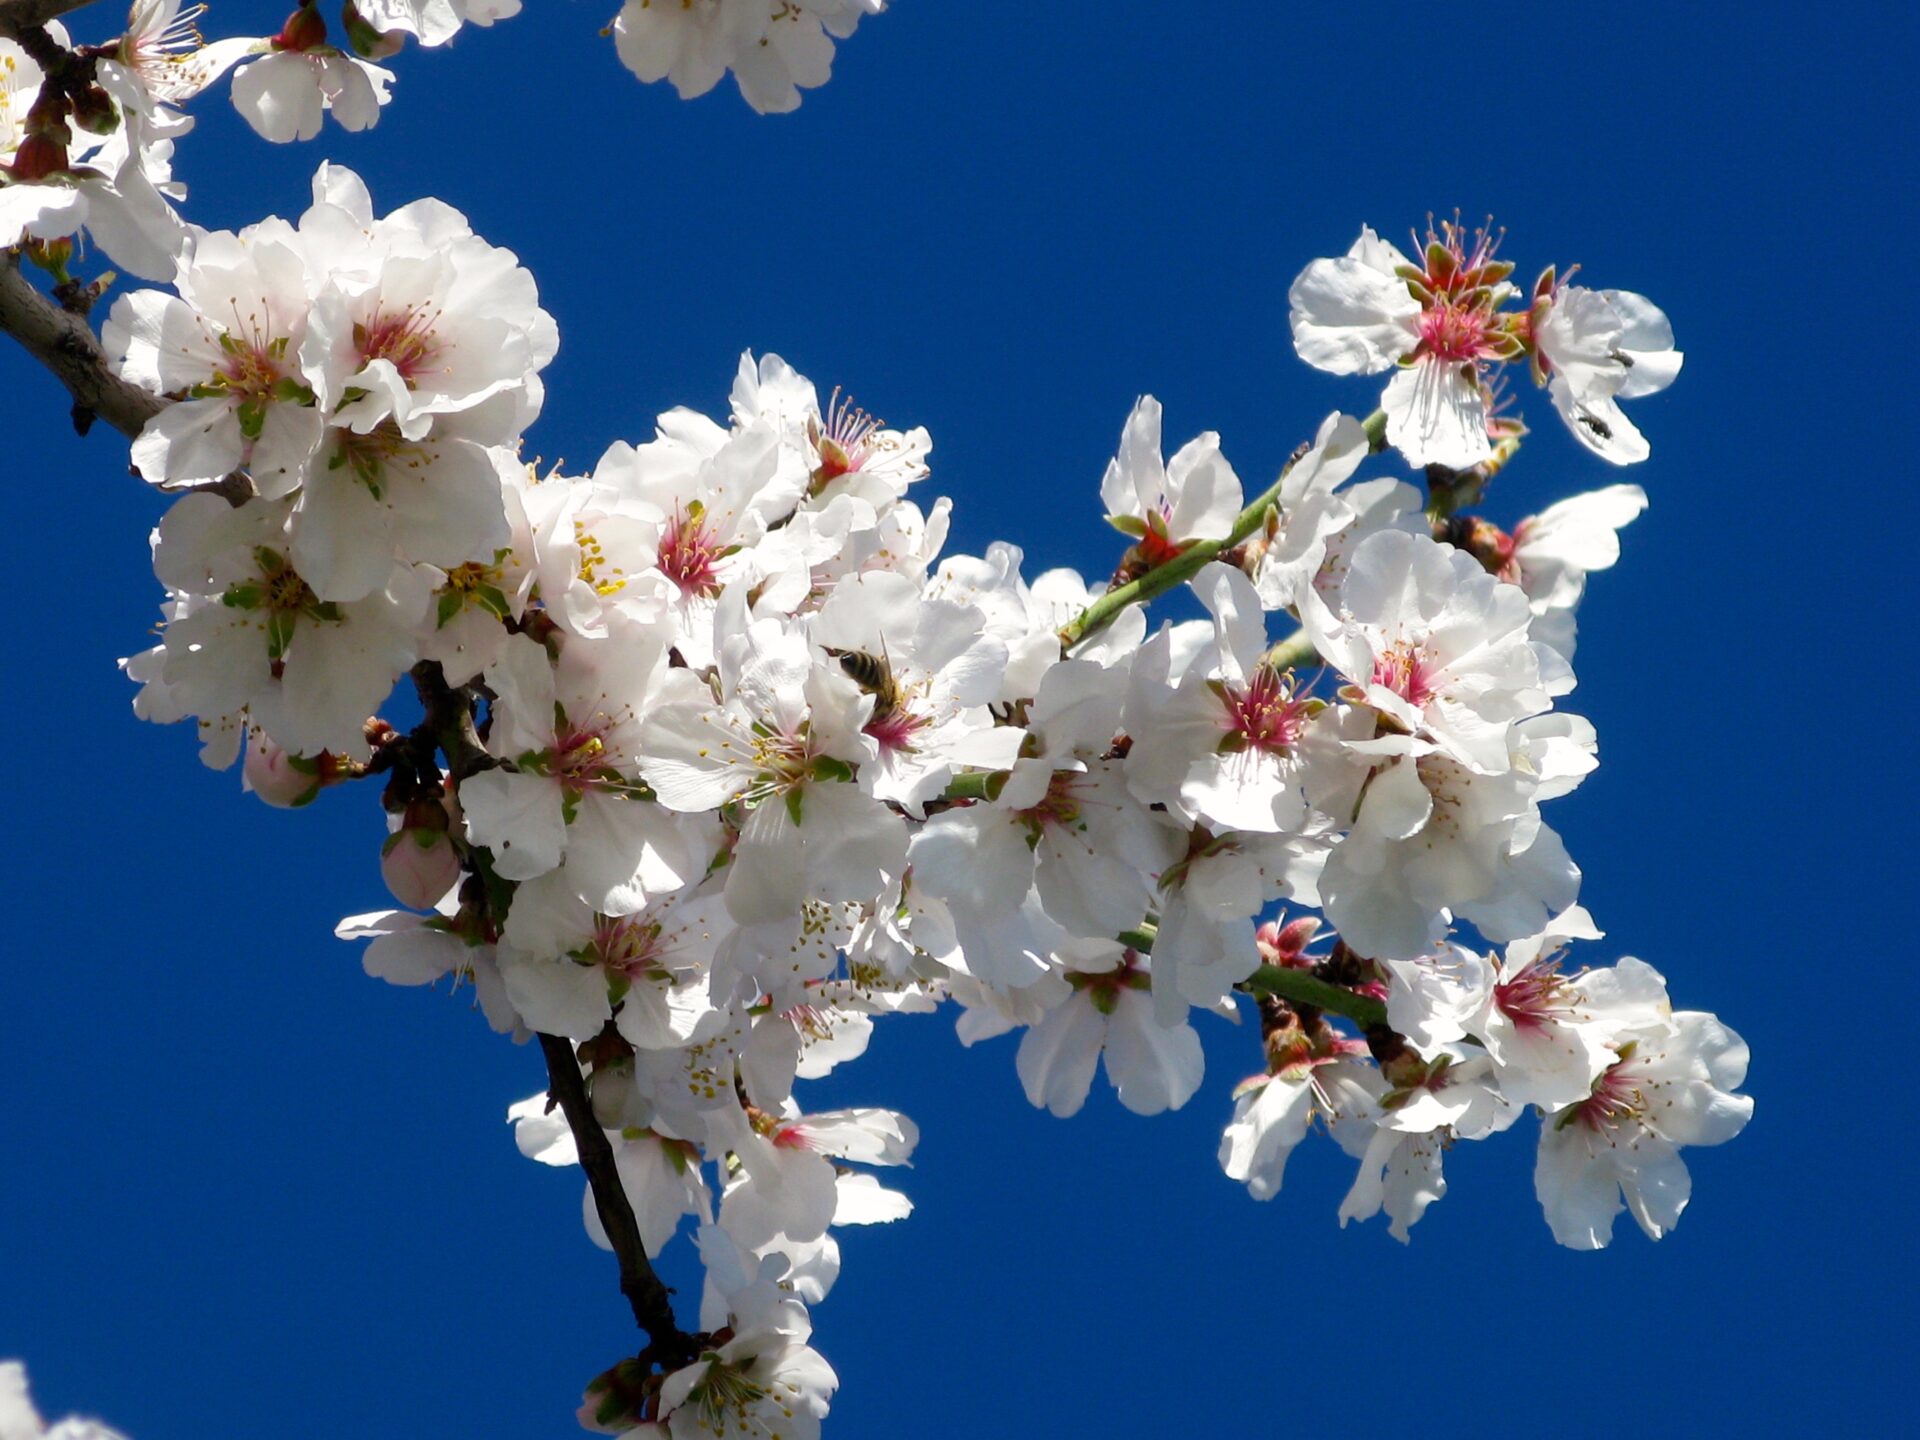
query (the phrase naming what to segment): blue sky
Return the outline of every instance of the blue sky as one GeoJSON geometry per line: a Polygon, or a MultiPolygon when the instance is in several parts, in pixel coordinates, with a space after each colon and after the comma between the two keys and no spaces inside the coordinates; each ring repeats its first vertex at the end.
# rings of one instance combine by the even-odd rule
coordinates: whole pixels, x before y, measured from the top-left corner
{"type": "MultiPolygon", "coordinates": [[[[1575,708],[1599,727],[1603,768],[1549,814],[1587,874],[1582,898],[1609,935],[1590,956],[1641,955],[1666,973],[1678,1004],[1715,1010],[1752,1043],[1756,1120],[1732,1146],[1690,1154],[1696,1197],[1676,1235],[1655,1247],[1629,1227],[1599,1256],[1556,1249],[1533,1199],[1531,1127],[1451,1156],[1448,1194],[1401,1248],[1380,1227],[1336,1228],[1350,1164],[1324,1139],[1298,1154],[1281,1197],[1258,1206],[1213,1161],[1232,1083],[1257,1065],[1251,1034],[1210,1028],[1208,1085],[1180,1114],[1143,1122],[1101,1092],[1070,1122],[1026,1106],[1006,1039],[963,1053],[945,1017],[884,1024],[869,1055],[805,1098],[900,1107],[922,1126],[908,1223],[845,1236],[843,1280],[816,1313],[817,1343],[842,1374],[833,1437],[1319,1434],[1418,1424],[1431,1434],[1779,1433],[1893,1423],[1913,1288],[1903,1023],[1906,905],[1914,793],[1900,746],[1911,710],[1913,125],[1895,63],[1920,40],[1907,6],[1483,6],[1441,18],[1387,5],[900,4],[844,45],[834,81],[790,117],[755,117],[728,87],[692,105],[631,80],[596,33],[612,1],[534,0],[534,14],[400,62],[396,98],[374,133],[269,148],[210,96],[177,164],[209,226],[298,211],[321,158],[360,168],[382,209],[435,193],[533,268],[563,340],[529,452],[580,467],[675,403],[720,412],[739,351],[766,348],[936,443],[929,491],[956,498],[955,550],[1012,538],[1039,569],[1112,565],[1095,487],[1136,394],[1161,397],[1172,443],[1210,427],[1249,484],[1263,483],[1330,408],[1370,409],[1372,386],[1315,374],[1291,356],[1284,297],[1293,274],[1370,223],[1396,238],[1431,212],[1497,216],[1525,279],[1550,260],[1662,303],[1689,358],[1678,385],[1633,410],[1655,453],[1627,477],[1580,450],[1529,393],[1536,433],[1488,506],[1498,521],[1625,477],[1653,498],[1583,610],[1575,708]]],[[[0,481],[14,512],[8,952],[0,973],[0,1355],[24,1355],[49,1414],[85,1408],[140,1439],[569,1435],[581,1383],[633,1344],[610,1263],[579,1230],[578,1179],[519,1159],[502,1112],[542,1083],[539,1056],[493,1037],[459,999],[377,985],[329,931],[340,915],[381,906],[374,796],[338,791],[300,815],[268,811],[195,763],[189,733],[138,724],[115,666],[156,618],[145,536],[159,511],[110,434],[73,438],[54,382],[0,347],[0,481]]],[[[209,33],[277,28],[278,5],[216,4],[209,33]]]]}

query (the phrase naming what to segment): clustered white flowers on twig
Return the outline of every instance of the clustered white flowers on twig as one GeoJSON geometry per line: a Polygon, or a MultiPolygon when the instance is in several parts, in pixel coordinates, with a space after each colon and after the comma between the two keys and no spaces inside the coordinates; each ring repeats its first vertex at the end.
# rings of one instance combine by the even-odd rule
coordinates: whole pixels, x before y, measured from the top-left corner
{"type": "MultiPolygon", "coordinates": [[[[1294,342],[1305,360],[1336,373],[1393,373],[1377,414],[1327,416],[1275,483],[1251,497],[1211,431],[1165,456],[1159,403],[1137,401],[1098,494],[1126,549],[1109,580],[1024,572],[1018,547],[944,555],[949,502],[911,499],[931,469],[928,433],[891,428],[771,355],[743,355],[724,417],[674,409],[580,475],[539,470],[519,454],[558,335],[526,269],[435,199],[381,214],[356,175],[322,164],[306,212],[224,233],[182,227],[160,195],[176,103],[236,64],[235,100],[269,139],[373,122],[400,35],[432,46],[518,10],[513,0],[358,0],[337,51],[310,3],[272,40],[199,44],[172,2],[152,0],[117,45],[76,52],[58,80],[5,39],[8,174],[0,214],[66,286],[69,254],[46,246],[83,224],[120,263],[173,286],[121,295],[103,327],[113,373],[164,401],[132,441],[137,473],[178,496],[153,535],[154,569],[167,590],[157,645],[126,662],[144,717],[197,722],[207,759],[279,806],[367,776],[384,782],[383,875],[400,906],[343,920],[370,973],[399,985],[468,984],[494,1029],[547,1050],[551,1087],[509,1111],[525,1155],[588,1169],[587,1230],[615,1251],[650,1345],[592,1382],[581,1420],[617,1434],[815,1434],[838,1380],[811,1344],[811,1312],[839,1273],[836,1227],[902,1219],[912,1205],[872,1172],[909,1162],[915,1125],[881,1107],[808,1113],[795,1086],[861,1056],[877,1019],[954,1004],[968,1044],[1017,1029],[1016,1074],[1035,1106],[1075,1114],[1102,1066],[1122,1105],[1145,1116],[1189,1103],[1204,1078],[1194,1012],[1257,1022],[1255,1074],[1237,1087],[1218,1162],[1263,1201],[1317,1122],[1359,1163],[1340,1221],[1382,1215],[1400,1239],[1443,1192],[1445,1151],[1539,1115],[1537,1192],[1557,1240],[1602,1247],[1622,1209],[1658,1239],[1688,1201],[1682,1147],[1725,1141],[1746,1123],[1745,1045],[1709,1014],[1673,1010],[1662,975],[1638,959],[1594,969],[1573,955],[1601,935],[1579,900],[1580,872],[1542,813],[1596,766],[1594,727],[1558,705],[1573,690],[1574,608],[1646,497],[1616,484],[1503,527],[1473,510],[1526,431],[1496,398],[1503,366],[1525,362],[1585,445],[1621,464],[1648,450],[1618,404],[1668,384],[1680,365],[1664,315],[1637,294],[1565,286],[1547,269],[1522,309],[1491,239],[1444,223],[1412,261],[1367,228],[1345,258],[1313,261],[1292,287],[1294,342]],[[648,1265],[689,1221],[706,1279],[696,1316],[674,1316],[648,1265]],[[95,80],[119,99],[90,151],[57,138],[95,80]],[[1185,582],[1206,618],[1149,626],[1148,603],[1185,582]],[[380,718],[403,675],[423,702],[418,724],[380,718]],[[1363,470],[1396,447],[1427,484],[1363,470]]],[[[789,109],[876,0],[628,0],[613,30],[630,67],[698,95],[730,68],[755,109],[789,109]]]]}

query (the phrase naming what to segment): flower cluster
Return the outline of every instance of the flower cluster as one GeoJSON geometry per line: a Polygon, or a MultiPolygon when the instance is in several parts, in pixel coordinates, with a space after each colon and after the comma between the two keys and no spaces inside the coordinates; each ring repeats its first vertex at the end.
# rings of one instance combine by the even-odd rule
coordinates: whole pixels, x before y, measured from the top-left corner
{"type": "Polygon", "coordinates": [[[1526,308],[1507,309],[1520,293],[1510,282],[1513,263],[1496,258],[1500,238],[1484,228],[1469,235],[1457,222],[1443,222],[1437,232],[1430,229],[1417,264],[1366,226],[1345,257],[1315,260],[1296,279],[1289,294],[1295,349],[1310,365],[1335,374],[1394,373],[1382,397],[1389,439],[1412,465],[1464,470],[1492,459],[1497,440],[1516,431],[1518,422],[1498,416],[1497,370],[1524,357],[1574,435],[1593,452],[1618,465],[1644,460],[1650,447],[1617,402],[1660,391],[1673,382],[1683,361],[1665,314],[1643,296],[1618,290],[1595,291],[1565,283],[1551,266],[1539,276],[1526,308]]]}
{"type": "Polygon", "coordinates": [[[314,179],[314,203],[295,226],[273,218],[239,232],[200,233],[179,258],[174,294],[140,290],[115,302],[103,336],[121,376],[173,400],[133,443],[134,467],[163,488],[214,486],[244,468],[256,494],[239,507],[204,489],[177,502],[154,535],[155,569],[171,590],[160,646],[132,663],[155,719],[193,713],[234,752],[240,713],[292,753],[366,756],[362,727],[404,669],[426,653],[455,662],[472,628],[457,622],[469,607],[506,616],[498,569],[524,519],[516,500],[518,436],[541,406],[538,372],[555,354],[556,330],[514,257],[473,235],[460,215],[435,201],[419,202],[376,220],[366,189],[352,172],[324,165],[314,179]]]}
{"type": "MultiPolygon", "coordinates": [[[[1505,366],[1524,361],[1582,444],[1615,464],[1649,453],[1620,403],[1667,387],[1682,363],[1664,314],[1636,293],[1575,287],[1550,267],[1523,298],[1492,234],[1445,222],[1409,257],[1365,228],[1347,256],[1310,263],[1290,291],[1295,348],[1323,371],[1392,375],[1375,416],[1332,415],[1252,500],[1212,431],[1166,455],[1159,402],[1137,400],[1099,490],[1125,551],[1104,585],[1060,569],[1027,578],[1014,545],[943,556],[950,505],[908,498],[930,471],[927,432],[893,429],[769,355],[742,357],[724,419],[676,409],[582,474],[540,473],[520,457],[558,336],[525,269],[433,199],[379,216],[357,175],[322,164],[301,217],[211,233],[180,222],[170,152],[192,123],[175,109],[229,72],[239,112],[274,142],[374,125],[394,77],[377,62],[519,13],[521,0],[344,0],[337,32],[304,0],[276,34],[204,41],[182,0],[137,0],[118,40],[76,48],[56,23],[0,40],[0,249],[24,248],[82,314],[112,277],[81,288],[66,272],[83,229],[126,270],[172,285],[119,298],[101,337],[115,376],[161,401],[131,446],[135,471],[176,498],[152,537],[164,598],[158,644],[125,662],[145,718],[196,721],[208,760],[279,806],[367,776],[383,780],[382,876],[399,905],[342,921],[370,974],[398,985],[465,984],[496,1031],[541,1042],[553,1085],[507,1112],[525,1156],[588,1169],[587,1232],[641,1270],[688,1226],[706,1277],[692,1329],[649,1320],[649,1349],[593,1381],[579,1416],[590,1429],[640,1436],[816,1435],[838,1378],[811,1344],[812,1314],[840,1272],[835,1227],[903,1219],[912,1202],[871,1173],[910,1162],[918,1130],[888,1108],[805,1109],[795,1088],[863,1055],[878,1018],[954,1005],[965,1044],[1019,1031],[1014,1072],[1034,1106],[1072,1116],[1102,1070],[1123,1107],[1146,1116],[1186,1105],[1204,1079],[1196,1011],[1258,1022],[1260,1070],[1236,1089],[1218,1163],[1264,1201],[1316,1120],[1359,1165],[1339,1219],[1385,1217],[1400,1240],[1444,1189],[1443,1152],[1540,1116],[1536,1190],[1556,1240],[1598,1249],[1624,1207],[1652,1239],[1674,1226],[1691,1193],[1681,1148],[1729,1140],[1747,1123],[1746,1046],[1708,1013],[1676,1010],[1652,966],[1569,969],[1568,945],[1601,936],[1580,900],[1580,872],[1542,813],[1597,765],[1593,726],[1556,706],[1574,688],[1575,608],[1648,500],[1631,484],[1573,496],[1505,526],[1473,511],[1525,432],[1500,404],[1505,366]],[[1147,603],[1184,583],[1203,617],[1148,629],[1147,603]],[[1360,468],[1389,446],[1425,473],[1426,488],[1360,468]],[[409,673],[423,713],[409,728],[381,715],[409,673]]],[[[730,73],[755,111],[791,111],[878,0],[626,0],[609,29],[628,68],[694,97],[730,73]]],[[[113,1438],[85,1421],[44,1428],[17,1365],[0,1366],[0,1435],[113,1438]]]]}
{"type": "MultiPolygon", "coordinates": [[[[378,218],[355,176],[323,166],[305,216],[197,238],[179,260],[175,296],[141,291],[116,305],[107,333],[122,374],[172,398],[133,446],[141,474],[184,495],[155,532],[155,568],[170,590],[159,646],[129,662],[145,716],[198,719],[216,765],[246,749],[248,785],[284,805],[366,772],[387,776],[384,875],[403,906],[343,921],[374,975],[402,985],[468,981],[495,1029],[571,1048],[649,1256],[691,1216],[707,1277],[694,1356],[596,1381],[582,1418],[614,1431],[813,1433],[836,1380],[807,1339],[840,1262],[832,1226],[900,1218],[911,1206],[859,1167],[905,1164],[917,1131],[884,1108],[806,1113],[793,1087],[863,1053],[876,1018],[957,1002],[966,1043],[1020,1029],[1015,1070],[1030,1100],[1062,1117],[1082,1108],[1101,1065],[1124,1107],[1154,1115],[1197,1094],[1204,1057],[1191,1012],[1258,1012],[1265,1067],[1239,1088],[1219,1160],[1263,1199],[1317,1116],[1361,1165],[1341,1218],[1386,1213],[1400,1237],[1441,1190],[1441,1151],[1541,1110],[1540,1199],[1565,1244],[1604,1244],[1621,1196],[1656,1238],[1686,1203],[1678,1146],[1727,1139],[1745,1119],[1743,1046],[1707,1015],[1670,1011],[1661,977],[1640,962],[1568,975],[1556,958],[1565,939],[1598,934],[1577,904],[1580,874],[1540,811],[1594,768],[1593,727],[1553,707],[1573,687],[1571,611],[1645,497],[1618,485],[1502,528],[1360,471],[1381,427],[1336,414],[1253,504],[1211,432],[1164,458],[1158,402],[1137,403],[1100,490],[1109,522],[1131,540],[1110,592],[1064,570],[1025,579],[1014,547],[941,558],[949,507],[907,498],[929,469],[927,433],[891,429],[772,356],[742,357],[725,422],[675,409],[643,444],[615,443],[588,475],[534,475],[516,456],[555,337],[525,272],[434,201],[378,218]],[[1184,577],[1207,617],[1148,631],[1143,601],[1184,577]],[[411,733],[372,718],[410,667],[430,713],[411,733]],[[1484,957],[1457,938],[1467,924],[1506,956],[1484,957]]],[[[538,1096],[512,1109],[522,1151],[553,1165],[576,1162],[580,1132],[538,1096]]],[[[590,1191],[587,1228],[611,1244],[590,1191]]]]}

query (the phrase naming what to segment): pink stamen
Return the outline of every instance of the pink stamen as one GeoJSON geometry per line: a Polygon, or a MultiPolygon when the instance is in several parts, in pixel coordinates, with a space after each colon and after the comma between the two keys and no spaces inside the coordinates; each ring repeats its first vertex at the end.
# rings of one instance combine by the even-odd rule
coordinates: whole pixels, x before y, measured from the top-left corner
{"type": "Polygon", "coordinates": [[[815,477],[822,483],[859,470],[872,455],[871,437],[881,428],[881,422],[863,410],[853,406],[849,397],[843,398],[840,390],[836,387],[824,418],[826,426],[816,430],[814,438],[821,462],[815,477]]]}
{"type": "Polygon", "coordinates": [[[717,596],[722,587],[717,575],[717,564],[721,557],[721,547],[716,538],[707,528],[702,517],[691,516],[682,510],[671,517],[659,547],[658,562],[660,570],[672,580],[685,596],[717,596]]]}
{"type": "Polygon", "coordinates": [[[1307,721],[1307,704],[1295,696],[1287,678],[1270,666],[1261,665],[1242,689],[1227,688],[1222,697],[1227,709],[1231,733],[1242,737],[1248,747],[1270,754],[1288,754],[1301,737],[1307,721]]]}
{"type": "Polygon", "coordinates": [[[1572,1119],[1590,1131],[1598,1132],[1617,1128],[1636,1117],[1645,1108],[1645,1097],[1630,1058],[1615,1062],[1596,1082],[1589,1097],[1572,1108],[1572,1119]]]}
{"type": "Polygon", "coordinates": [[[1532,965],[1511,980],[1497,984],[1494,989],[1494,1003],[1519,1029],[1531,1031],[1541,1029],[1570,1015],[1571,1010],[1567,988],[1555,964],[1532,965]]]}
{"type": "Polygon", "coordinates": [[[1423,349],[1438,359],[1451,363],[1466,363],[1478,360],[1490,349],[1486,341],[1494,318],[1482,305],[1440,300],[1422,313],[1419,326],[1423,349]]]}
{"type": "Polygon", "coordinates": [[[929,720],[902,706],[883,711],[876,711],[863,727],[863,733],[873,738],[883,749],[893,751],[911,751],[913,736],[928,724],[929,720]]]}
{"type": "Polygon", "coordinates": [[[1370,682],[1391,690],[1417,708],[1423,708],[1435,695],[1434,669],[1423,651],[1403,640],[1394,645],[1375,660],[1370,682]]]}
{"type": "Polygon", "coordinates": [[[623,975],[630,979],[640,979],[659,970],[658,943],[661,928],[657,925],[643,922],[634,917],[614,917],[598,916],[596,920],[590,946],[595,961],[609,971],[623,975]]]}
{"type": "Polygon", "coordinates": [[[356,340],[363,364],[378,359],[388,360],[410,385],[429,370],[440,355],[440,347],[433,333],[433,325],[438,316],[418,309],[410,309],[395,315],[379,314],[364,325],[356,327],[356,340]]]}

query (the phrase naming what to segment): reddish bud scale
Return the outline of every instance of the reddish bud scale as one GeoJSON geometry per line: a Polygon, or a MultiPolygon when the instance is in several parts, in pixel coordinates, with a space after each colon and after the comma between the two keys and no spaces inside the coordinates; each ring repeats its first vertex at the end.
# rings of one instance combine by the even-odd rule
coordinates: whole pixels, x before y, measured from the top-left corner
{"type": "Polygon", "coordinates": [[[288,17],[281,32],[272,38],[271,44],[277,51],[306,52],[324,45],[327,40],[327,25],[316,6],[303,0],[301,6],[288,17]]]}
{"type": "Polygon", "coordinates": [[[28,135],[19,146],[9,171],[17,182],[36,182],[69,169],[69,160],[65,144],[44,133],[37,132],[28,135]]]}

